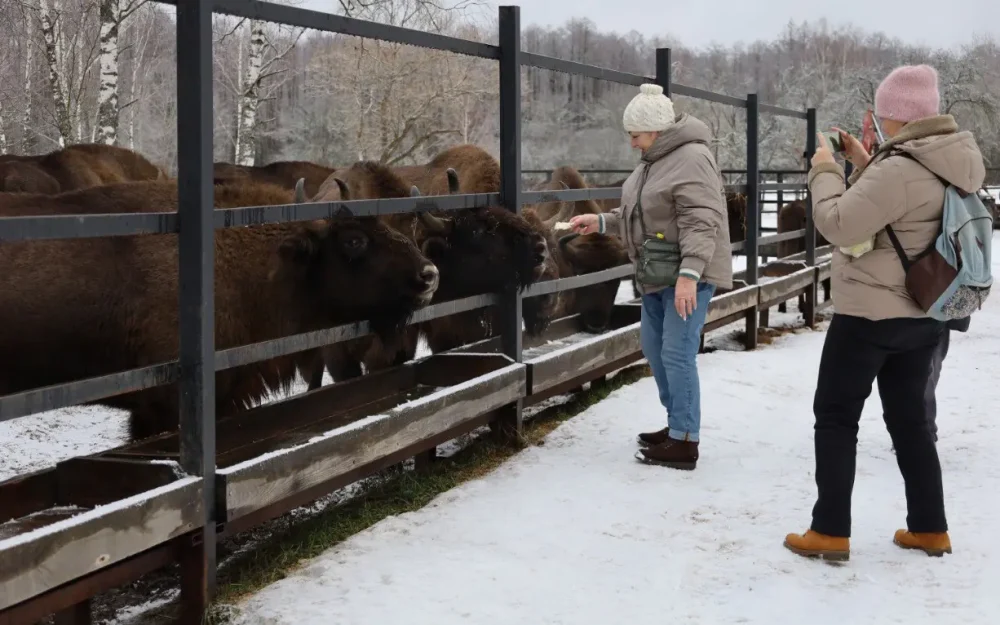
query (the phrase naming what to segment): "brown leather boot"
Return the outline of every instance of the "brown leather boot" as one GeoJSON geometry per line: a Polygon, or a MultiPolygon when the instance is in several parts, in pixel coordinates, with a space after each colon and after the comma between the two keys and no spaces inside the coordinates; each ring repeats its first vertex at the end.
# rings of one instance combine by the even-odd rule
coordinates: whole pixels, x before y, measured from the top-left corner
{"type": "Polygon", "coordinates": [[[666,442],[639,451],[635,457],[640,461],[646,464],[654,464],[682,470],[695,470],[699,456],[698,449],[698,442],[682,441],[668,438],[666,442]]]}
{"type": "Polygon", "coordinates": [[[809,530],[802,534],[788,534],[784,542],[784,546],[796,554],[807,557],[817,557],[828,560],[837,561],[845,561],[849,559],[849,538],[830,536],[809,530]]]}
{"type": "Polygon", "coordinates": [[[949,536],[947,532],[937,533],[915,533],[901,529],[896,531],[894,538],[894,543],[904,549],[916,549],[924,551],[929,556],[941,557],[946,553],[951,554],[952,550],[949,536]]]}
{"type": "Polygon", "coordinates": [[[646,447],[658,445],[665,443],[668,440],[669,426],[660,430],[653,432],[640,433],[637,438],[640,445],[646,447]]]}

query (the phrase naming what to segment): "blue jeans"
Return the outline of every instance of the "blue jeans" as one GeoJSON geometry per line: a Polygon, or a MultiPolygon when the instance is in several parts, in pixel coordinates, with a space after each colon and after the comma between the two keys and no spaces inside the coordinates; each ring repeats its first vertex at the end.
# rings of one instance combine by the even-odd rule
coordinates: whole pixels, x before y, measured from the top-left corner
{"type": "Polygon", "coordinates": [[[641,322],[640,326],[642,351],[649,363],[658,388],[660,401],[668,415],[669,436],[674,439],[696,442],[699,438],[701,416],[700,411],[700,389],[696,361],[700,344],[701,332],[705,322],[709,303],[715,291],[715,286],[704,282],[698,282],[696,294],[697,309],[685,320],[680,317],[674,305],[675,289],[670,287],[642,296],[641,322]]]}

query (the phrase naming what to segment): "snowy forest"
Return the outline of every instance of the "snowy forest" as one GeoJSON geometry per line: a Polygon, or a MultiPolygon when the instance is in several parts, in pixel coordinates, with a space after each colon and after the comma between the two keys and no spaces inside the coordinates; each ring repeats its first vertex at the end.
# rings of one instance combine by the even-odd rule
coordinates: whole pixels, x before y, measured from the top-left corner
{"type": "MultiPolygon", "coordinates": [[[[214,19],[214,159],[249,165],[287,159],[309,160],[336,166],[365,158],[400,165],[425,160],[445,146],[470,141],[498,153],[498,73],[495,61],[218,15],[214,19]]],[[[105,142],[133,148],[176,173],[176,85],[174,7],[145,0],[9,0],[0,4],[0,27],[7,37],[0,59],[0,153],[38,154],[77,142],[105,142]]],[[[655,47],[672,47],[674,82],[740,97],[757,91],[761,102],[797,109],[817,106],[821,128],[836,124],[857,132],[880,79],[898,63],[929,62],[940,71],[943,109],[976,134],[991,167],[1000,167],[1000,48],[995,40],[971,40],[959,50],[922,49],[877,32],[817,23],[789,23],[778,37],[735,46],[695,50],[684,47],[682,32],[651,39],[636,33],[603,32],[593,21],[573,18],[557,29],[522,24],[523,50],[628,72],[653,75],[655,47]]],[[[529,169],[571,164],[581,168],[630,168],[635,159],[621,128],[621,112],[636,88],[530,68],[523,69],[523,167],[529,169]]],[[[430,0],[331,0],[330,10],[353,17],[492,43],[497,41],[496,5],[470,0],[443,6],[430,0]]],[[[723,168],[741,168],[745,159],[745,114],[739,109],[677,96],[676,108],[706,120],[714,132],[716,156],[723,168]]],[[[761,168],[801,168],[805,142],[805,122],[764,115],[760,121],[761,168]]]]}

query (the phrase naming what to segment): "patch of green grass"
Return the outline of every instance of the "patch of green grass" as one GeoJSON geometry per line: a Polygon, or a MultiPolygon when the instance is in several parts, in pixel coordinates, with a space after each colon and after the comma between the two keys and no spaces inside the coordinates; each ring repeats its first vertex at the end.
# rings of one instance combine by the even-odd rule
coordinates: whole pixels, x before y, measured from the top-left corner
{"type": "Polygon", "coordinates": [[[465,482],[485,476],[527,446],[540,444],[546,436],[562,423],[604,399],[613,391],[650,375],[648,365],[626,368],[609,381],[599,380],[564,404],[543,411],[524,424],[522,440],[515,444],[505,444],[490,436],[482,436],[449,458],[434,461],[426,469],[385,474],[376,477],[362,493],[341,505],[334,505],[303,521],[293,523],[269,536],[253,548],[234,557],[219,574],[217,597],[208,622],[219,624],[229,620],[230,606],[244,597],[287,576],[305,561],[315,557],[353,535],[388,517],[420,509],[437,496],[465,482]]]}

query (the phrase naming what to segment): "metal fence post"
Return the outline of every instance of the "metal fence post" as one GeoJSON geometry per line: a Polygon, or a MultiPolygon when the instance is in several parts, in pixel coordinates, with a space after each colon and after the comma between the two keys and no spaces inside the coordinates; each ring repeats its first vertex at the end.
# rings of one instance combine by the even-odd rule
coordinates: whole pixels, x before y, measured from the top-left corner
{"type": "Polygon", "coordinates": [[[672,81],[671,77],[672,71],[671,48],[656,48],[655,69],[656,74],[655,79],[657,84],[663,87],[664,93],[669,97],[671,96],[672,86],[672,81]]]}
{"type": "Polygon", "coordinates": [[[178,236],[179,276],[179,372],[180,464],[187,474],[203,476],[204,526],[195,538],[181,548],[183,622],[200,622],[215,590],[216,572],[215,447],[214,268],[214,248],[212,167],[213,107],[212,74],[213,53],[211,0],[178,0],[176,34],[177,49],[178,149],[178,213],[180,228],[178,236]]]}
{"type": "MultiPolygon", "coordinates": [[[[499,11],[499,45],[500,51],[499,66],[501,202],[506,209],[519,215],[521,211],[521,43],[519,6],[500,6],[499,11]]],[[[504,294],[499,308],[501,339],[504,354],[517,362],[522,362],[522,304],[520,290],[512,289],[504,294]]],[[[523,401],[519,400],[504,410],[495,431],[505,437],[519,439],[522,429],[523,401]]]]}
{"type": "MultiPolygon", "coordinates": [[[[805,240],[806,263],[810,267],[816,267],[816,241],[812,199],[812,194],[807,189],[805,240]]],[[[806,161],[805,165],[807,172],[811,166],[811,160],[816,150],[817,144],[817,112],[815,108],[808,108],[807,113],[807,137],[805,157],[806,161]]],[[[813,282],[805,299],[805,309],[803,313],[805,325],[811,328],[815,326],[815,318],[818,299],[818,271],[815,271],[813,282]]]]}
{"type": "MultiPolygon", "coordinates": [[[[760,178],[759,159],[759,105],[757,93],[747,94],[747,116],[746,129],[747,135],[746,182],[747,186],[746,199],[746,228],[745,243],[746,265],[746,281],[748,285],[756,285],[758,281],[759,264],[758,237],[760,214],[760,199],[759,182],[760,178]]],[[[754,349],[757,345],[758,315],[759,306],[755,306],[746,313],[746,349],[754,349]]]]}

